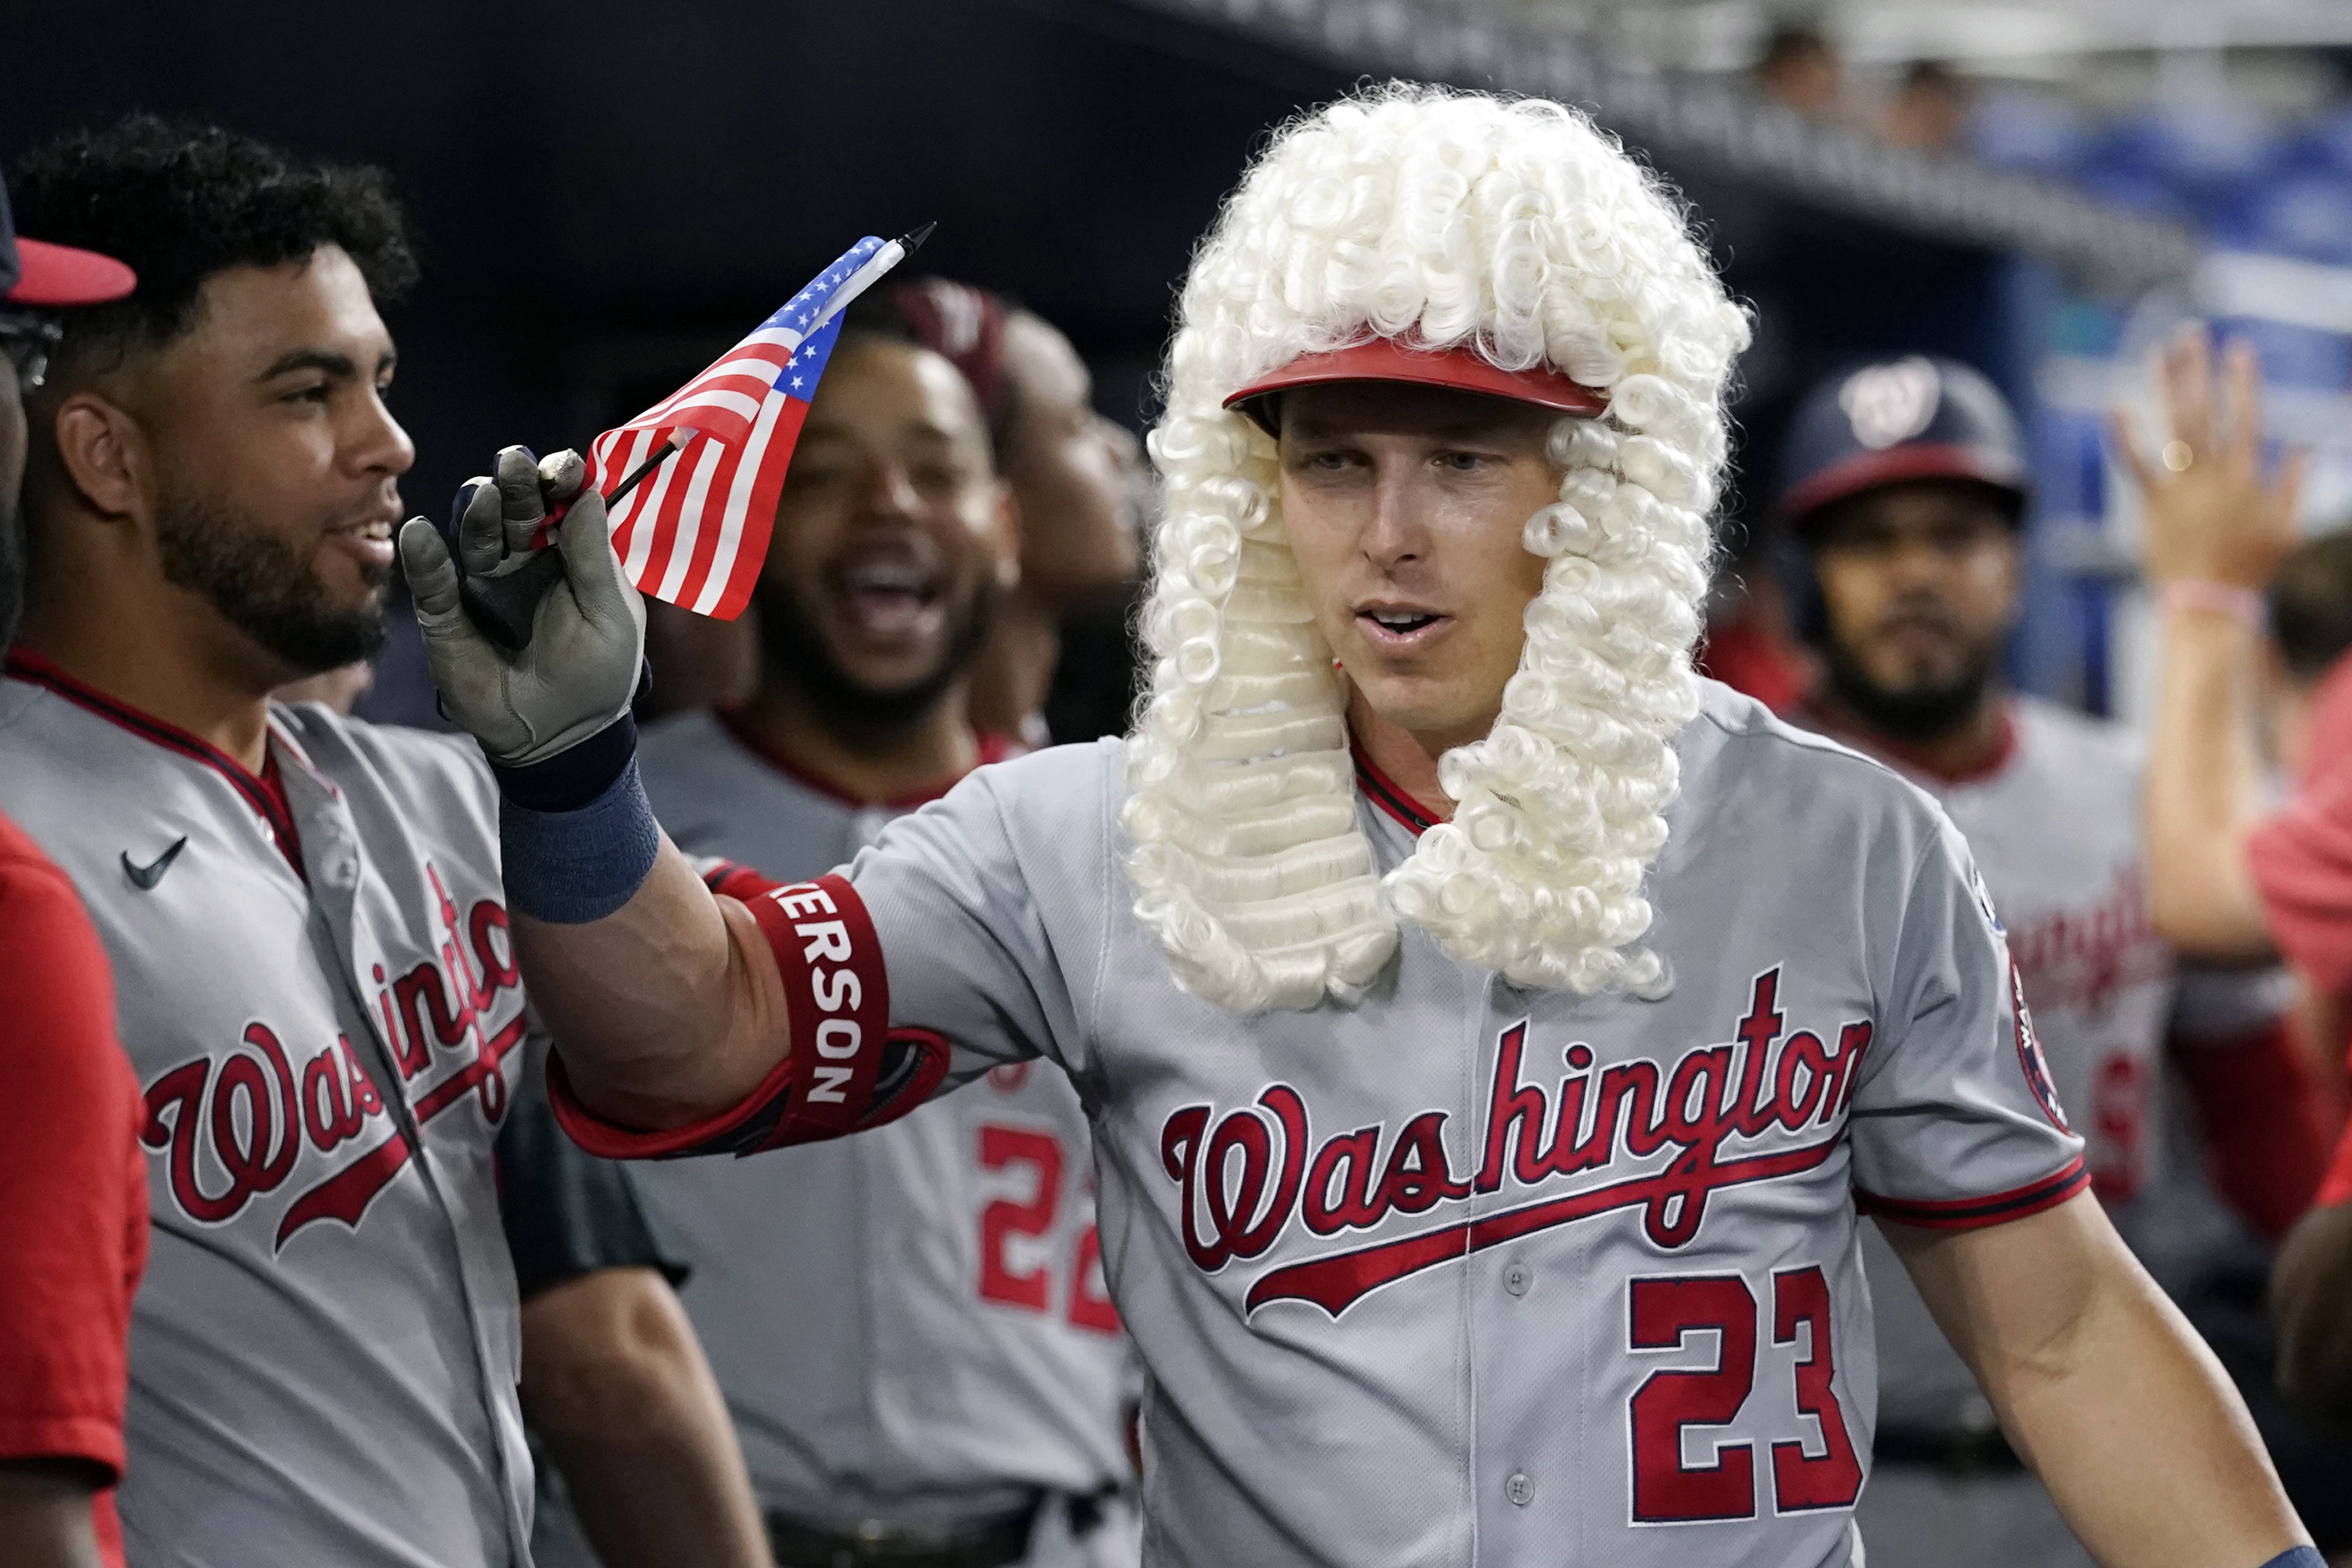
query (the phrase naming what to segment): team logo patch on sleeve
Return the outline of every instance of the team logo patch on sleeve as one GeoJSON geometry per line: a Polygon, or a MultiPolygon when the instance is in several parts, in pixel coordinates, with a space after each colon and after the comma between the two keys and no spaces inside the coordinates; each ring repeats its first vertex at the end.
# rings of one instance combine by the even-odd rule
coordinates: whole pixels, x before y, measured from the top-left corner
{"type": "Polygon", "coordinates": [[[1970,887],[1976,900],[1990,928],[1994,934],[2006,940],[2007,931],[1999,916],[1989,889],[1979,871],[1970,867],[1970,887]]]}
{"type": "Polygon", "coordinates": [[[2061,1105],[2046,1059],[2032,1024],[2018,967],[2012,960],[2009,967],[2018,1053],[2024,1077],[2049,1120],[2062,1131],[2073,1133],[2061,1105]]]}

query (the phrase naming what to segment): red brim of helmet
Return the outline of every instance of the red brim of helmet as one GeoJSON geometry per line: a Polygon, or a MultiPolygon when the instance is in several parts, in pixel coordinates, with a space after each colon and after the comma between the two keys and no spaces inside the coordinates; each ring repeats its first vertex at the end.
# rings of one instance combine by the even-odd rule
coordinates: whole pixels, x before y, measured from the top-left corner
{"type": "Polygon", "coordinates": [[[1974,481],[2012,496],[2021,513],[2027,497],[2028,477],[2012,456],[1992,448],[1944,442],[1918,441],[1855,455],[1818,472],[1790,489],[1774,510],[1778,520],[1802,531],[1830,504],[1865,490],[1911,480],[1939,479],[1974,481]]]}
{"type": "Polygon", "coordinates": [[[8,303],[38,308],[61,308],[101,303],[123,298],[135,290],[137,276],[128,265],[96,252],[21,237],[16,242],[21,275],[3,297],[8,303]]]}
{"type": "Polygon", "coordinates": [[[1605,396],[1547,365],[1517,372],[1500,369],[1466,345],[1433,350],[1389,338],[1377,338],[1346,348],[1298,357],[1225,399],[1223,406],[1239,410],[1272,432],[1265,397],[1306,385],[1349,382],[1388,382],[1433,386],[1506,399],[1579,416],[1597,416],[1608,407],[1605,396]]]}

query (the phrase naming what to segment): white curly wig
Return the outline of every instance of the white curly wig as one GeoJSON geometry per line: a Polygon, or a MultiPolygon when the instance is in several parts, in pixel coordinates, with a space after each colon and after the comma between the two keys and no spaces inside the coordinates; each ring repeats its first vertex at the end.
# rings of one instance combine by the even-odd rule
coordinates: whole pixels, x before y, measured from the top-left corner
{"type": "Polygon", "coordinates": [[[1419,922],[1456,959],[1543,988],[1654,992],[1664,983],[1661,961],[1635,944],[1652,921],[1641,887],[1679,782],[1670,736],[1696,712],[1691,656],[1708,580],[1710,510],[1726,452],[1723,389],[1749,333],[1666,193],[1582,115],[1558,103],[1393,84],[1334,102],[1280,131],[1231,197],[1192,262],[1165,373],[1167,407],[1149,443],[1166,490],[1143,628],[1155,660],[1149,700],[1127,744],[1129,877],[1181,985],[1226,1008],[1298,1007],[1359,995],[1393,952],[1399,916],[1419,922]],[[1379,336],[1473,350],[1507,372],[1549,365],[1608,399],[1605,416],[1562,419],[1549,443],[1561,498],[1526,521],[1525,546],[1549,562],[1525,619],[1526,647],[1490,735],[1443,756],[1439,778],[1457,810],[1383,880],[1360,826],[1340,681],[1305,598],[1282,525],[1275,442],[1226,398],[1295,359],[1379,336]]]}

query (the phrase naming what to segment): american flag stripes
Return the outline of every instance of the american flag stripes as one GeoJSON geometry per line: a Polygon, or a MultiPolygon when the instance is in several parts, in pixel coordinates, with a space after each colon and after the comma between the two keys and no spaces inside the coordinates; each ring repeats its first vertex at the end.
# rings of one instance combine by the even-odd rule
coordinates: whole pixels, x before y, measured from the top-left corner
{"type": "Polygon", "coordinates": [[[840,329],[839,310],[903,257],[909,246],[868,236],[845,253],[761,325],[671,396],[591,444],[592,483],[604,494],[671,445],[680,450],[613,507],[614,542],[629,579],[643,592],[704,615],[732,620],[746,604],[765,556],[774,512],[796,439],[840,329]]]}

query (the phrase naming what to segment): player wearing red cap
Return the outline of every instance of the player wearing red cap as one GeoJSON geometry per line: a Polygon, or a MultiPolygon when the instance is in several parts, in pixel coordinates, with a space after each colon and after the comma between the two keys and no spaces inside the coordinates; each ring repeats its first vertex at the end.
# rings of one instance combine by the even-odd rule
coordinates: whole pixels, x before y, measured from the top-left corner
{"type": "MultiPolygon", "coordinates": [[[[19,1114],[0,1133],[0,1537],[11,1563],[29,1568],[122,1563],[112,1488],[121,1472],[130,1300],[145,1259],[147,1221],[145,1173],[137,1139],[144,1116],[132,1070],[115,1037],[113,995],[104,953],[70,883],[14,824],[0,816],[0,1059],[8,1062],[19,1114]]],[[[22,546],[16,505],[27,447],[21,395],[39,384],[58,331],[54,312],[121,298],[136,284],[131,268],[93,252],[16,237],[4,192],[0,195],[0,648],[5,648],[20,605],[22,546]]]]}

